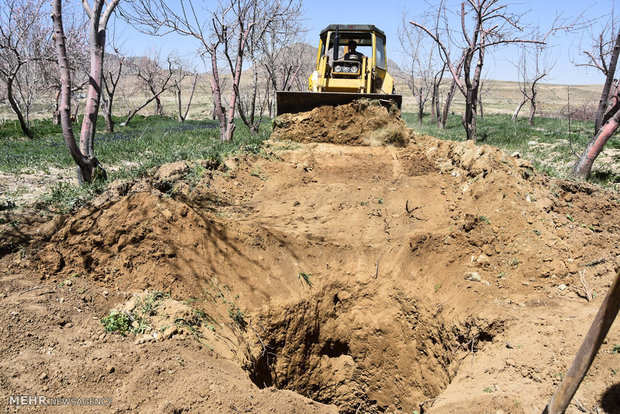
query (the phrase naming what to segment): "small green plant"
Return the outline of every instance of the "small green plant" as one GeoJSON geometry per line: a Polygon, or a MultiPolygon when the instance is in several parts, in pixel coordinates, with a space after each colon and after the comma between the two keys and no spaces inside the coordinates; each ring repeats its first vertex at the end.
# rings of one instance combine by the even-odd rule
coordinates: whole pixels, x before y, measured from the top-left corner
{"type": "Polygon", "coordinates": [[[609,353],[620,354],[620,344],[614,344],[614,346],[609,353]]]}
{"type": "Polygon", "coordinates": [[[192,189],[196,187],[204,175],[206,173],[207,169],[197,162],[193,162],[189,167],[185,176],[185,178],[189,185],[192,189]]]}
{"type": "Polygon", "coordinates": [[[513,258],[510,263],[511,266],[516,266],[520,264],[520,262],[517,258],[513,258]]]}
{"type": "Polygon", "coordinates": [[[569,221],[574,222],[575,222],[575,220],[570,214],[566,214],[568,215],[566,216],[569,221]]]}
{"type": "Polygon", "coordinates": [[[369,203],[366,201],[362,201],[361,203],[360,201],[360,206],[368,206],[369,203]]]}
{"type": "Polygon", "coordinates": [[[499,273],[497,277],[500,278],[504,278],[506,275],[506,273],[504,272],[500,272],[502,273],[499,273]]]}
{"type": "Polygon", "coordinates": [[[160,291],[154,291],[149,293],[142,302],[140,308],[141,312],[146,316],[152,316],[156,314],[156,309],[160,304],[161,300],[169,295],[166,294],[160,291]]]}
{"type": "Polygon", "coordinates": [[[384,204],[384,200],[383,198],[379,198],[377,202],[378,202],[378,204],[382,205],[384,204]]]}
{"type": "Polygon", "coordinates": [[[312,282],[311,284],[310,278],[312,275],[308,273],[301,272],[298,274],[298,278],[302,284],[302,286],[304,281],[309,287],[312,287],[312,282]]]}
{"type": "Polygon", "coordinates": [[[124,336],[130,330],[131,326],[131,320],[130,316],[125,313],[114,310],[112,310],[109,315],[101,319],[101,323],[103,324],[104,328],[107,332],[118,333],[124,336]]]}
{"type": "Polygon", "coordinates": [[[228,309],[228,313],[231,318],[233,321],[240,329],[245,330],[247,326],[247,322],[245,320],[245,316],[243,312],[235,305],[231,304],[228,309]]]}
{"type": "Polygon", "coordinates": [[[441,283],[438,283],[434,285],[434,292],[437,292],[441,287],[442,286],[441,283]]]}
{"type": "Polygon", "coordinates": [[[538,236],[542,235],[541,234],[541,232],[539,230],[535,229],[532,231],[538,236]]]}
{"type": "Polygon", "coordinates": [[[479,220],[484,222],[488,224],[490,224],[490,220],[485,216],[484,215],[480,215],[479,218],[479,220]]]}
{"type": "Polygon", "coordinates": [[[492,393],[496,391],[497,391],[497,387],[495,386],[491,387],[485,387],[483,390],[483,392],[488,393],[492,393]]]}

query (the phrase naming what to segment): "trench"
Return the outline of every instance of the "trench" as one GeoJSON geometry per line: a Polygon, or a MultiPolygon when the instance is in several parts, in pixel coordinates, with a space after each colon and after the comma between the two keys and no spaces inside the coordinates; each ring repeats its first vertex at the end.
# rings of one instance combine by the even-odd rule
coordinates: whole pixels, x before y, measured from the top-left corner
{"type": "Polygon", "coordinates": [[[256,337],[260,337],[252,351],[252,362],[247,369],[252,380],[259,388],[272,387],[291,390],[321,403],[336,405],[341,413],[377,413],[397,411],[412,412],[440,394],[457,374],[460,360],[465,353],[479,350],[504,328],[501,321],[485,321],[473,318],[458,324],[451,323],[442,316],[441,308],[422,298],[409,297],[394,287],[386,299],[380,291],[370,295],[368,290],[342,285],[332,285],[297,303],[267,309],[254,316],[256,337]]]}

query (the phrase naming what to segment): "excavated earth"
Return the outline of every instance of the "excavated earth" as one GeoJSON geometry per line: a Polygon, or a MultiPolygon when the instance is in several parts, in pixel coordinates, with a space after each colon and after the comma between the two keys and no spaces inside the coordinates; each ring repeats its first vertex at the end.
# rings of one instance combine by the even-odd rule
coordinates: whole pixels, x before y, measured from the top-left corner
{"type": "MultiPolygon", "coordinates": [[[[357,104],[325,111],[335,118],[319,126],[325,134],[317,134],[317,117],[300,114],[281,121],[261,154],[236,156],[222,164],[183,162],[166,165],[141,181],[115,184],[88,207],[73,214],[20,228],[23,245],[0,258],[0,385],[2,410],[14,411],[9,395],[79,398],[111,398],[111,406],[96,409],[110,412],[337,413],[540,413],[555,390],[581,342],[620,264],[620,196],[593,186],[552,179],[536,172],[526,160],[510,157],[496,148],[414,135],[383,105],[357,104]],[[105,331],[101,320],[113,310],[130,315],[144,315],[142,327],[124,335],[105,331]],[[359,122],[384,130],[360,139],[359,122]],[[164,292],[152,308],[144,308],[152,292],[164,292]],[[372,124],[373,118],[390,120],[387,124],[372,124]]],[[[615,323],[567,412],[618,413],[620,402],[620,324],[615,323]]],[[[7,244],[15,230],[15,225],[3,229],[7,244]]],[[[80,406],[66,406],[63,411],[84,411],[80,406]]],[[[57,412],[58,407],[35,408],[57,412]]]]}

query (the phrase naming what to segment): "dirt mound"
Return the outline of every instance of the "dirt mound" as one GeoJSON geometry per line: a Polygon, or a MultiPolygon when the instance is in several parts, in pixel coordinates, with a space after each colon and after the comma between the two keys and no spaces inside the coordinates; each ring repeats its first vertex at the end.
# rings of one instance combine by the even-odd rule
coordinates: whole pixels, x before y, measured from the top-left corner
{"type": "Polygon", "coordinates": [[[400,115],[400,111],[393,103],[367,99],[361,99],[348,104],[335,107],[324,106],[316,108],[311,111],[297,114],[284,114],[273,120],[273,130],[272,139],[285,139],[302,143],[321,142],[339,144],[373,146],[385,145],[406,146],[409,141],[410,133],[400,115]]]}
{"type": "MultiPolygon", "coordinates": [[[[57,231],[39,251],[7,255],[0,264],[10,270],[2,280],[5,290],[0,316],[4,336],[13,337],[23,355],[2,344],[7,363],[0,364],[0,385],[11,393],[37,392],[31,384],[45,383],[50,392],[108,391],[113,383],[115,407],[129,410],[254,412],[414,412],[540,412],[569,363],[619,264],[620,216],[617,194],[536,174],[529,164],[490,147],[417,136],[405,148],[333,145],[333,141],[295,146],[277,141],[267,143],[265,156],[241,156],[226,161],[228,169],[183,163],[163,167],[149,180],[118,188],[57,226],[57,231]],[[74,372],[62,369],[63,357],[76,362],[92,355],[109,359],[113,369],[94,365],[74,372]],[[101,319],[126,315],[125,336],[104,332],[101,319]],[[19,324],[31,319],[43,333],[28,338],[19,324]],[[39,349],[50,346],[58,363],[42,374],[49,362],[39,349]],[[591,303],[585,299],[586,287],[598,293],[591,303]],[[156,296],[157,305],[143,305],[156,296]]],[[[611,412],[618,361],[611,344],[620,343],[620,331],[612,329],[608,341],[577,397],[583,406],[611,412]]]]}

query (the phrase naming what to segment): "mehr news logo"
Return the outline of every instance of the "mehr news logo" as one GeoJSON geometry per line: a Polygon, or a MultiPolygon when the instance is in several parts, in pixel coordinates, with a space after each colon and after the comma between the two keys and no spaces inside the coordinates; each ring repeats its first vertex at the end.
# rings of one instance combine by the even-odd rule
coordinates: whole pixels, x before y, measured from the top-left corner
{"type": "Polygon", "coordinates": [[[105,406],[110,407],[112,403],[112,398],[81,398],[59,397],[54,397],[54,398],[42,395],[11,395],[9,398],[9,405],[18,406],[105,406]]]}

